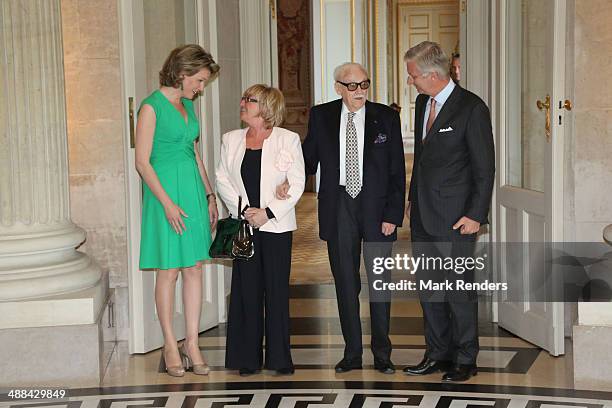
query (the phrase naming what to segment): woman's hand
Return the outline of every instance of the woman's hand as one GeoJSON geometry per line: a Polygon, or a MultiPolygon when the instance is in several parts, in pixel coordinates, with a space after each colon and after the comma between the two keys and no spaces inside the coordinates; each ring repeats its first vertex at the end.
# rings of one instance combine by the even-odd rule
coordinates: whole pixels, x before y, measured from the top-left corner
{"type": "Polygon", "coordinates": [[[186,229],[185,225],[183,221],[182,217],[188,217],[188,215],[179,207],[176,204],[172,203],[164,207],[166,217],[168,221],[177,234],[181,235],[186,229]]]}
{"type": "Polygon", "coordinates": [[[208,201],[208,207],[211,232],[215,231],[218,219],[218,208],[217,210],[216,200],[213,198],[208,201]]]}
{"type": "Polygon", "coordinates": [[[258,228],[265,224],[269,219],[265,209],[249,207],[244,214],[245,218],[253,228],[258,228]]]}

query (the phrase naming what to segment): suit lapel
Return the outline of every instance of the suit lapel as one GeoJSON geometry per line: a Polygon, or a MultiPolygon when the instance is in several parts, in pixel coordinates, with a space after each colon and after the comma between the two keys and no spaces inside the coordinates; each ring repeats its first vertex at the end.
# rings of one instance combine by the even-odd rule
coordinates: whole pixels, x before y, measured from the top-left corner
{"type": "Polygon", "coordinates": [[[376,106],[368,101],[366,101],[365,108],[366,109],[365,114],[364,140],[364,150],[372,145],[377,135],[378,125],[377,127],[378,121],[377,116],[376,106]]]}
{"type": "Polygon", "coordinates": [[[439,132],[440,128],[450,119],[459,108],[461,106],[460,101],[461,101],[462,91],[460,87],[457,84],[444,104],[441,111],[438,114],[433,124],[426,137],[426,141],[431,142],[431,137],[435,137],[439,132]]]}
{"type": "Polygon", "coordinates": [[[340,126],[342,107],[342,100],[340,99],[331,104],[330,108],[328,112],[329,116],[327,121],[328,127],[328,134],[331,139],[331,143],[333,147],[332,155],[334,159],[333,159],[337,164],[338,167],[340,162],[339,156],[340,154],[340,143],[339,138],[340,130],[340,126]]]}
{"type": "Polygon", "coordinates": [[[426,104],[429,97],[424,94],[420,94],[417,98],[417,102],[415,108],[415,126],[414,130],[415,134],[415,143],[420,144],[422,141],[423,128],[424,114],[426,104]]]}

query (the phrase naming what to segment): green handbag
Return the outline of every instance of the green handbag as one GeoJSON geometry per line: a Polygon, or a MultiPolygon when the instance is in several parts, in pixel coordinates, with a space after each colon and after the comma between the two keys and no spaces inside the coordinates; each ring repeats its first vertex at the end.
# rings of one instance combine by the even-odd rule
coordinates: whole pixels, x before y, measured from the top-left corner
{"type": "Polygon", "coordinates": [[[240,211],[241,207],[241,197],[239,197],[238,208],[239,212],[237,220],[230,216],[218,221],[216,235],[209,250],[210,258],[231,259],[250,259],[254,253],[253,235],[251,227],[243,217],[243,214],[247,207],[240,211]]]}

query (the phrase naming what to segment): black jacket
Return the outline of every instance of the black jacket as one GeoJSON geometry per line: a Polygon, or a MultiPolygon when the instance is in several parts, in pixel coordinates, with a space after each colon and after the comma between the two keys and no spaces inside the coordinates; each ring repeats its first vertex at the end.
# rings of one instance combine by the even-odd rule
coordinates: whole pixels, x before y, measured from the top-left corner
{"type": "MultiPolygon", "coordinates": [[[[397,232],[389,236],[384,236],[381,231],[381,225],[383,221],[401,226],[405,207],[405,172],[404,155],[399,116],[396,111],[382,104],[372,103],[368,101],[365,106],[364,150],[363,161],[363,175],[361,197],[364,230],[363,235],[365,241],[376,242],[395,241],[397,232]]],[[[328,240],[337,229],[337,206],[339,190],[340,160],[340,145],[339,138],[342,103],[341,99],[315,106],[311,109],[307,135],[302,147],[307,174],[315,174],[319,163],[321,167],[320,182],[318,197],[319,234],[321,239],[328,240]]]]}
{"type": "Polygon", "coordinates": [[[429,96],[421,94],[416,98],[415,117],[415,143],[413,169],[409,192],[409,201],[417,199],[422,224],[428,234],[436,236],[448,236],[452,230],[452,226],[464,215],[483,224],[488,223],[488,215],[494,182],[495,166],[494,143],[489,110],[484,102],[476,95],[456,85],[451,94],[443,106],[422,144],[422,133],[425,109],[429,96]]]}

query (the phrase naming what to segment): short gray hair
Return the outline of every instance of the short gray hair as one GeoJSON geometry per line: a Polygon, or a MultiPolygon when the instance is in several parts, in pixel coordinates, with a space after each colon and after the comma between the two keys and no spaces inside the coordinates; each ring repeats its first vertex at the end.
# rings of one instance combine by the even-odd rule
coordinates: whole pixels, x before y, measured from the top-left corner
{"type": "Polygon", "coordinates": [[[333,75],[334,77],[334,81],[340,81],[342,78],[346,70],[351,67],[356,67],[360,69],[365,73],[366,77],[369,77],[368,71],[365,68],[365,67],[358,63],[351,62],[347,62],[337,66],[334,70],[333,75]]]}
{"type": "Polygon", "coordinates": [[[428,41],[424,41],[411,48],[404,54],[404,62],[413,61],[422,73],[428,73],[435,72],[440,76],[447,79],[449,76],[448,68],[450,64],[450,60],[438,43],[428,41]]]}

